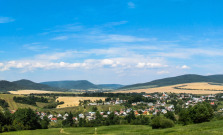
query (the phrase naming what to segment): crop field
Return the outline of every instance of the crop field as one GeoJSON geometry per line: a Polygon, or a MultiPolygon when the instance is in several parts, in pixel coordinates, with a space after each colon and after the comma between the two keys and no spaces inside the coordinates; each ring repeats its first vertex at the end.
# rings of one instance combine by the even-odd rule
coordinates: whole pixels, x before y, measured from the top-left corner
{"type": "Polygon", "coordinates": [[[8,91],[12,94],[15,94],[22,95],[34,93],[38,94],[45,93],[62,93],[60,92],[51,91],[37,90],[20,90],[16,91],[8,91]]]}
{"type": "Polygon", "coordinates": [[[29,134],[36,135],[52,135],[50,134],[59,135],[69,134],[72,135],[85,135],[87,134],[94,135],[98,134],[103,135],[167,135],[199,135],[197,134],[204,135],[222,135],[223,131],[223,122],[222,120],[220,121],[216,121],[190,125],[185,126],[177,125],[176,126],[172,128],[162,129],[152,129],[150,126],[146,125],[116,125],[112,126],[92,127],[84,127],[64,128],[56,128],[44,129],[29,131],[18,131],[14,132],[2,133],[4,135],[31,135],[29,134]]]}
{"type": "Polygon", "coordinates": [[[94,101],[102,99],[100,100],[104,101],[105,99],[105,97],[59,97],[55,100],[60,102],[62,101],[65,103],[56,107],[59,108],[71,107],[78,106],[79,104],[80,99],[81,101],[85,100],[89,100],[94,101]]]}
{"type": "Polygon", "coordinates": [[[162,92],[182,93],[202,94],[210,94],[223,93],[223,86],[221,85],[212,84],[206,83],[185,83],[187,84],[183,84],[168,86],[152,88],[143,89],[127,90],[116,91],[112,93],[139,93],[143,92],[147,93],[162,92]],[[175,87],[182,88],[180,89],[176,89],[175,87]]]}

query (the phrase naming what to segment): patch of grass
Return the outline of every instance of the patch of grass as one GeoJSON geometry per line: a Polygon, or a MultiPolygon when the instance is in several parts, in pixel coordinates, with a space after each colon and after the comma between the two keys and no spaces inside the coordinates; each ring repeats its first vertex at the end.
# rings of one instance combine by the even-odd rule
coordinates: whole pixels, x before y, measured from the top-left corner
{"type": "MultiPolygon", "coordinates": [[[[172,128],[162,129],[153,129],[149,126],[143,125],[121,125],[107,126],[97,127],[96,131],[98,135],[105,135],[103,134],[110,135],[160,135],[177,135],[181,134],[186,135],[195,135],[199,134],[206,135],[214,134],[218,135],[222,134],[223,130],[223,120],[219,121],[215,121],[198,124],[189,125],[185,126],[177,125],[176,126],[172,128]]],[[[58,135],[67,134],[84,135],[91,134],[91,135],[95,134],[95,127],[87,127],[79,128],[81,127],[78,127],[74,128],[63,128],[62,133],[60,128],[43,129],[39,130],[27,131],[21,131],[13,132],[3,133],[3,135],[30,135],[28,134],[37,135],[47,135],[51,134],[58,135]]]]}

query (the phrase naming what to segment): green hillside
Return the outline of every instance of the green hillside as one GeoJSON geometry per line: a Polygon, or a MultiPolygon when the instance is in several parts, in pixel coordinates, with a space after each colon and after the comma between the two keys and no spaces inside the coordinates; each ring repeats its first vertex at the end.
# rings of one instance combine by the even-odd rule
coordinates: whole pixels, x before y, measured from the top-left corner
{"type": "Polygon", "coordinates": [[[68,89],[86,89],[84,90],[89,89],[96,89],[100,88],[96,85],[86,80],[80,80],[76,81],[54,81],[46,82],[42,82],[42,84],[49,85],[47,86],[54,87],[68,89]]]}
{"type": "Polygon", "coordinates": [[[79,80],[75,81],[56,81],[42,82],[42,84],[48,85],[48,86],[57,88],[70,89],[82,89],[86,90],[91,89],[117,89],[121,87],[123,87],[123,85],[117,84],[99,84],[97,85],[90,82],[86,80],[79,80]]]}
{"type": "Polygon", "coordinates": [[[208,82],[219,83],[223,83],[223,75],[218,75],[206,76],[190,74],[186,74],[188,75],[183,75],[175,77],[171,77],[162,79],[156,80],[149,82],[145,83],[141,83],[132,85],[130,85],[120,88],[121,89],[131,89],[138,88],[155,87],[166,86],[180,84],[186,83],[201,82],[208,82]]]}
{"type": "Polygon", "coordinates": [[[24,87],[22,86],[20,86],[15,83],[3,80],[1,81],[0,82],[0,91],[3,92],[9,91],[12,90],[24,89],[24,87]]]}
{"type": "Polygon", "coordinates": [[[29,89],[44,90],[52,90],[52,88],[47,85],[42,84],[33,82],[32,81],[23,79],[23,80],[14,81],[13,83],[18,84],[16,85],[21,86],[25,88],[25,89],[29,89]]]}
{"type": "Polygon", "coordinates": [[[206,123],[196,124],[184,126],[178,125],[172,128],[162,129],[153,129],[149,126],[141,125],[123,125],[107,126],[97,127],[96,132],[95,131],[95,127],[85,127],[64,128],[63,129],[59,128],[43,129],[38,130],[28,131],[19,131],[15,132],[1,133],[4,135],[31,135],[29,134],[36,135],[48,135],[52,134],[59,135],[67,134],[76,135],[82,135],[89,134],[93,135],[93,134],[114,135],[199,135],[197,134],[204,135],[222,135],[223,131],[223,120],[219,121],[207,122],[206,123]]]}

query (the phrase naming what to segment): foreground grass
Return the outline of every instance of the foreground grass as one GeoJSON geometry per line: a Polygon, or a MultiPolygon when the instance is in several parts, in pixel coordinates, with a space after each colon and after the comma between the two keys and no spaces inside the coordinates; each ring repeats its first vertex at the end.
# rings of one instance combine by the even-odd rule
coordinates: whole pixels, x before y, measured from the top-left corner
{"type": "MultiPolygon", "coordinates": [[[[161,134],[177,135],[181,134],[188,135],[198,135],[198,134],[202,135],[219,134],[223,134],[223,120],[219,121],[209,122],[206,123],[183,126],[178,125],[172,128],[164,129],[153,129],[149,126],[141,125],[121,125],[107,126],[97,127],[97,134],[100,135],[98,134],[104,135],[102,134],[111,135],[150,135],[161,134]]],[[[81,128],[63,128],[61,131],[61,128],[57,128],[45,129],[29,131],[21,131],[13,132],[3,133],[3,135],[31,135],[29,134],[36,135],[52,135],[50,134],[57,135],[61,135],[65,134],[78,135],[90,134],[91,135],[95,134],[95,127],[85,127],[81,128]]]]}

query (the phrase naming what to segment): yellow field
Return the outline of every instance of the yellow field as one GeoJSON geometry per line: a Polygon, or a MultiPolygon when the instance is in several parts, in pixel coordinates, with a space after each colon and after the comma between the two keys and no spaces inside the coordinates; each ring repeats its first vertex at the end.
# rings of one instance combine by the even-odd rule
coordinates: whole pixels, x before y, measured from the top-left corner
{"type": "Polygon", "coordinates": [[[100,100],[104,101],[105,99],[105,97],[59,97],[55,100],[60,102],[62,101],[65,103],[56,107],[58,108],[62,108],[69,107],[78,106],[79,104],[79,100],[83,101],[84,100],[89,100],[94,101],[102,99],[100,100]]]}
{"type": "Polygon", "coordinates": [[[36,94],[49,93],[62,93],[60,92],[51,91],[37,90],[19,90],[17,91],[8,91],[12,94],[20,94],[18,95],[28,94],[35,93],[36,94]]]}
{"type": "Polygon", "coordinates": [[[162,92],[182,93],[186,93],[199,94],[210,94],[223,93],[223,91],[219,91],[219,90],[223,90],[223,86],[219,85],[213,85],[206,83],[185,83],[187,84],[182,84],[169,86],[161,87],[152,88],[144,89],[129,90],[125,90],[113,92],[114,93],[134,93],[132,92],[139,93],[143,92],[147,93],[162,92]],[[179,88],[184,88],[182,89],[176,89],[173,87],[179,87],[179,86],[183,86],[179,88]],[[182,90],[184,89],[194,89],[196,90],[182,90]]]}
{"type": "Polygon", "coordinates": [[[179,87],[185,89],[189,89],[204,90],[223,90],[223,84],[222,86],[220,85],[212,85],[208,83],[191,83],[189,84],[185,84],[185,86],[179,87]]]}

